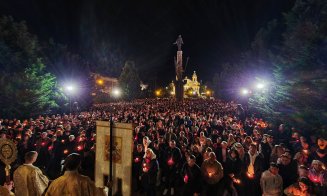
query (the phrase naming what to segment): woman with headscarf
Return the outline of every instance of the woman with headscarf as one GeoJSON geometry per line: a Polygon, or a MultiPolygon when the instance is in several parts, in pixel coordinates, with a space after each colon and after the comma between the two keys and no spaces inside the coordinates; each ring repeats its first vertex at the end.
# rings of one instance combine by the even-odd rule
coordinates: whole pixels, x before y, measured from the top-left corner
{"type": "Polygon", "coordinates": [[[157,177],[157,173],[159,168],[158,162],[156,156],[152,150],[151,148],[147,148],[145,152],[144,158],[142,163],[141,174],[141,178],[142,184],[147,194],[147,196],[156,196],[155,185],[157,177]]]}

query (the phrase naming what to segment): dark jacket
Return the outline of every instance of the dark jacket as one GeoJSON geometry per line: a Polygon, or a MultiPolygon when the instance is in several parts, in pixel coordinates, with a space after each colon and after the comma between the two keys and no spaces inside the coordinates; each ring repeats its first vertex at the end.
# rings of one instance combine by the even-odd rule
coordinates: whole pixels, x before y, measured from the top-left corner
{"type": "Polygon", "coordinates": [[[151,159],[153,160],[148,159],[144,159],[142,163],[141,175],[142,183],[145,187],[148,186],[155,186],[157,176],[158,168],[159,168],[158,164],[157,159],[151,159]],[[147,167],[148,169],[148,171],[146,172],[143,171],[143,167],[147,167]]]}
{"type": "MultiPolygon", "coordinates": [[[[255,157],[254,165],[254,169],[255,177],[254,175],[255,180],[259,181],[261,177],[262,172],[264,171],[263,164],[263,156],[260,152],[256,158],[255,157]]],[[[248,167],[250,164],[250,157],[249,153],[245,153],[244,158],[243,170],[243,174],[246,175],[248,167]]]]}
{"type": "Polygon", "coordinates": [[[201,192],[201,188],[202,180],[201,171],[200,167],[196,164],[192,167],[191,167],[186,163],[185,163],[182,169],[181,174],[184,181],[184,188],[186,191],[187,189],[189,193],[199,193],[201,192]]]}

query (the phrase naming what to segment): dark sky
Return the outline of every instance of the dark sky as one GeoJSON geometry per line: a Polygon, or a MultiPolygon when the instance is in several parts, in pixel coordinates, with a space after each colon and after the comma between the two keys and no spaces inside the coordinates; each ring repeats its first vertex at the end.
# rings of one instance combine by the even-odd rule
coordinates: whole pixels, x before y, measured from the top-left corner
{"type": "Polygon", "coordinates": [[[274,18],[280,18],[283,12],[287,12],[294,5],[294,0],[218,0],[214,1],[196,0],[72,0],[9,0],[0,2],[0,15],[11,15],[17,20],[25,20],[33,33],[37,34],[41,40],[48,40],[51,36],[55,41],[68,45],[71,50],[77,53],[84,54],[94,51],[91,45],[98,45],[105,41],[110,42],[113,46],[122,49],[124,58],[134,60],[141,73],[141,77],[148,82],[156,80],[160,85],[174,79],[174,69],[173,58],[176,52],[176,47],[172,44],[180,33],[183,37],[184,43],[183,49],[185,58],[190,57],[186,72],[189,76],[195,69],[198,73],[199,77],[205,81],[211,80],[213,73],[219,71],[219,66],[225,62],[231,62],[239,59],[242,53],[248,49],[258,29],[274,18]]]}

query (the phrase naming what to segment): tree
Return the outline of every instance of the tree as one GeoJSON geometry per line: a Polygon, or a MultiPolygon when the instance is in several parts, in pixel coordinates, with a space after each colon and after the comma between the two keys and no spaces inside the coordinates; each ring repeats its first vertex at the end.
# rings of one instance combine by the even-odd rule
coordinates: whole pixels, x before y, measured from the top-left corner
{"type": "Polygon", "coordinates": [[[140,93],[140,81],[139,75],[135,66],[135,63],[132,61],[126,61],[121,74],[119,78],[119,84],[123,92],[123,94],[124,98],[129,99],[134,99],[139,97],[140,93]]]}
{"type": "Polygon", "coordinates": [[[327,117],[327,79],[327,59],[325,54],[327,51],[327,3],[323,0],[297,0],[293,8],[289,13],[285,14],[286,27],[283,33],[283,40],[279,49],[274,55],[273,62],[274,66],[273,71],[273,80],[269,92],[265,94],[256,94],[250,101],[250,105],[254,108],[275,119],[279,118],[284,120],[295,126],[305,130],[321,130],[326,129],[327,117]]]}
{"type": "Polygon", "coordinates": [[[4,16],[5,17],[0,17],[0,65],[2,69],[0,71],[0,87],[1,91],[0,95],[1,115],[7,117],[24,117],[33,116],[51,111],[51,109],[58,107],[56,100],[60,99],[61,95],[56,86],[56,82],[55,77],[51,74],[46,72],[45,65],[39,57],[41,56],[40,49],[36,36],[28,32],[27,25],[23,22],[18,23],[14,22],[13,18],[4,16]]]}
{"type": "Polygon", "coordinates": [[[11,74],[5,74],[1,79],[0,87],[3,91],[0,96],[1,105],[6,106],[2,108],[2,114],[9,117],[22,117],[35,116],[44,113],[48,113],[52,111],[50,110],[58,107],[56,100],[63,96],[62,95],[57,88],[56,83],[55,77],[49,73],[45,73],[45,65],[39,60],[38,62],[28,67],[22,72],[15,72],[11,74]]]}

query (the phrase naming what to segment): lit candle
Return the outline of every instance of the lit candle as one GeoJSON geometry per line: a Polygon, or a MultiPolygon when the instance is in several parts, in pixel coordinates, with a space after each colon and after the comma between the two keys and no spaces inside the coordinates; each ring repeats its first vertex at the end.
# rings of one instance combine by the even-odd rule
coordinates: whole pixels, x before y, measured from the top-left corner
{"type": "Polygon", "coordinates": [[[62,139],[61,142],[64,143],[66,141],[62,139]]]}
{"type": "Polygon", "coordinates": [[[135,159],[135,163],[138,163],[139,162],[139,158],[137,156],[135,159]]]}
{"type": "Polygon", "coordinates": [[[308,150],[303,150],[303,153],[307,155],[308,155],[308,150]]]}
{"type": "Polygon", "coordinates": [[[79,151],[80,151],[84,148],[82,146],[78,146],[77,149],[79,151]]]}
{"type": "Polygon", "coordinates": [[[148,172],[149,169],[147,167],[143,167],[143,172],[146,172],[144,173],[148,172]]]}
{"type": "Polygon", "coordinates": [[[254,174],[247,173],[247,175],[250,179],[254,178],[254,174]]]}
{"type": "Polygon", "coordinates": [[[52,145],[48,147],[49,152],[50,151],[54,148],[53,147],[52,145]]]}
{"type": "Polygon", "coordinates": [[[170,166],[174,164],[174,162],[172,158],[171,157],[168,161],[168,165],[170,166]]]}
{"type": "Polygon", "coordinates": [[[240,184],[241,183],[240,179],[234,178],[233,177],[233,182],[237,184],[240,184]]]}
{"type": "Polygon", "coordinates": [[[314,177],[313,180],[315,183],[319,183],[320,180],[316,177],[314,177]]]}
{"type": "Polygon", "coordinates": [[[42,142],[41,145],[44,146],[45,146],[45,142],[42,142]]]}
{"type": "Polygon", "coordinates": [[[212,177],[214,173],[212,172],[208,172],[208,176],[211,177],[212,177]]]}
{"type": "Polygon", "coordinates": [[[68,152],[68,150],[66,148],[64,151],[64,154],[67,154],[68,152]]]}
{"type": "Polygon", "coordinates": [[[148,168],[146,163],[143,163],[143,172],[148,172],[149,169],[148,168]]]}
{"type": "Polygon", "coordinates": [[[184,182],[187,183],[188,183],[188,180],[189,178],[187,174],[185,174],[184,178],[184,182]]]}

